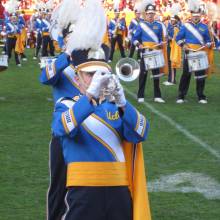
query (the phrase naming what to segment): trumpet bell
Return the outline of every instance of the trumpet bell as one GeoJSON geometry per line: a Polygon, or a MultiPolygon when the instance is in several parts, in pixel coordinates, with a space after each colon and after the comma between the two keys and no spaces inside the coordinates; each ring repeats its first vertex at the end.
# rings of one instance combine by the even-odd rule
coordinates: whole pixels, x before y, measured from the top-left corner
{"type": "Polygon", "coordinates": [[[129,82],[133,81],[138,78],[140,71],[140,67],[137,61],[131,58],[121,58],[117,63],[115,67],[116,74],[122,81],[129,82]]]}

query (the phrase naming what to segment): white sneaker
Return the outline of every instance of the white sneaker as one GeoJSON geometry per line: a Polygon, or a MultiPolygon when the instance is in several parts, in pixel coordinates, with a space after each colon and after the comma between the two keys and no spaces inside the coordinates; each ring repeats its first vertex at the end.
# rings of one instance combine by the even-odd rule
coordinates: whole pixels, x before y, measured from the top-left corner
{"type": "Polygon", "coordinates": [[[176,103],[179,104],[183,104],[185,102],[184,99],[177,99],[176,103]]]}
{"type": "Polygon", "coordinates": [[[143,103],[144,102],[144,98],[138,98],[138,103],[143,103]]]}
{"type": "Polygon", "coordinates": [[[203,104],[207,104],[208,103],[207,100],[203,99],[202,99],[198,101],[198,103],[203,104]]]}
{"type": "Polygon", "coordinates": [[[17,64],[18,67],[21,67],[21,64],[17,64]]]}
{"type": "Polygon", "coordinates": [[[27,58],[22,58],[22,61],[27,61],[27,58]]]}
{"type": "Polygon", "coordinates": [[[37,57],[35,56],[34,55],[33,60],[37,60],[37,57]]]}
{"type": "Polygon", "coordinates": [[[108,60],[108,63],[111,63],[112,61],[113,60],[108,60]]]}
{"type": "Polygon", "coordinates": [[[175,85],[175,84],[168,81],[166,81],[162,83],[164,84],[162,85],[169,86],[175,85]]]}
{"type": "Polygon", "coordinates": [[[165,103],[165,102],[162,98],[158,97],[156,98],[154,98],[154,102],[161,103],[165,103]]]}

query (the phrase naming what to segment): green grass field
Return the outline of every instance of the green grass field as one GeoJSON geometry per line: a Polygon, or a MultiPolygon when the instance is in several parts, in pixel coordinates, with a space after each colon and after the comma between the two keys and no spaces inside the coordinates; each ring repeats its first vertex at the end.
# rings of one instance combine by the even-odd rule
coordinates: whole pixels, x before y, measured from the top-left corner
{"type": "MultiPolygon", "coordinates": [[[[195,92],[195,82],[192,78],[189,92],[187,98],[188,102],[182,105],[175,104],[178,86],[168,87],[161,85],[163,95],[167,104],[159,104],[153,103],[152,86],[152,81],[149,77],[146,89],[146,104],[138,104],[134,97],[137,91],[137,81],[124,84],[128,100],[138,108],[150,120],[150,130],[148,140],[143,144],[149,191],[152,219],[157,220],[220,220],[220,214],[220,53],[216,54],[217,72],[206,82],[206,93],[209,103],[205,105],[198,104],[195,92]]],[[[29,50],[27,54],[29,59],[26,63],[23,62],[21,68],[16,67],[13,58],[10,62],[10,66],[7,71],[0,73],[0,220],[44,220],[46,215],[46,195],[49,177],[48,170],[48,145],[50,138],[50,127],[53,105],[51,101],[51,87],[43,86],[38,81],[40,73],[38,61],[32,60],[33,51],[29,50]]],[[[180,72],[177,74],[179,80],[180,72]]],[[[166,80],[165,76],[162,81],[166,80]]]]}

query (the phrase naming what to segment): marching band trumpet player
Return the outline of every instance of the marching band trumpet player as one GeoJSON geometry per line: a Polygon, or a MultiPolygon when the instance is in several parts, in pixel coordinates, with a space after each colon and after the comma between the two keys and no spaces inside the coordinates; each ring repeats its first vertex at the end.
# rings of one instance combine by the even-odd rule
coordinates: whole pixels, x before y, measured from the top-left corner
{"type": "Polygon", "coordinates": [[[52,220],[57,219],[78,219],[83,220],[98,219],[121,220],[134,220],[151,219],[146,187],[142,146],[139,142],[146,139],[149,124],[145,117],[140,113],[127,101],[122,87],[119,81],[112,76],[110,66],[105,62],[106,57],[102,49],[99,49],[106,29],[106,18],[99,0],[87,0],[83,6],[79,5],[79,0],[72,1],[64,0],[59,13],[58,22],[60,28],[67,27],[69,23],[74,22],[74,30],[67,37],[65,44],[65,51],[52,63],[48,64],[42,73],[41,79],[44,84],[53,84],[55,92],[55,110],[53,116],[52,129],[53,133],[52,142],[56,140],[56,146],[50,146],[50,152],[53,157],[50,160],[51,182],[48,195],[48,219],[52,220]],[[117,87],[114,91],[115,102],[100,98],[105,97],[103,88],[108,88],[110,78],[114,81],[117,87]],[[59,189],[66,187],[66,194],[62,195],[59,189]],[[132,194],[135,200],[130,199],[132,194]],[[63,208],[66,204],[66,213],[63,208]],[[74,9],[79,14],[73,13],[74,9]],[[58,98],[61,94],[65,97],[58,98]],[[82,25],[88,23],[86,27],[82,25]]]}
{"type": "MultiPolygon", "coordinates": [[[[110,102],[107,100],[100,99],[102,95],[102,88],[106,86],[112,76],[110,66],[102,59],[93,59],[88,55],[88,61],[78,65],[76,69],[76,79],[79,85],[80,95],[76,97],[62,98],[56,103],[53,118],[52,128],[54,136],[60,137],[63,149],[64,158],[67,165],[67,188],[66,201],[67,209],[64,215],[66,220],[79,219],[83,220],[98,219],[121,220],[141,220],[141,218],[133,218],[133,214],[131,193],[128,187],[129,183],[127,173],[125,153],[127,147],[123,145],[123,141],[128,141],[135,144],[146,139],[148,131],[148,123],[143,115],[141,114],[126,100],[123,89],[119,81],[115,77],[115,82],[117,86],[117,91],[115,91],[115,102],[110,102]],[[94,203],[94,197],[97,199],[94,203]]],[[[144,219],[149,219],[149,209],[145,207],[142,211],[147,214],[144,219]]],[[[146,193],[144,188],[141,197],[146,193]]]]}
{"type": "Polygon", "coordinates": [[[114,52],[115,50],[115,45],[117,41],[119,48],[121,56],[123,59],[125,56],[125,51],[123,45],[123,31],[127,30],[126,29],[126,26],[125,19],[120,18],[120,11],[117,9],[114,10],[115,14],[115,18],[110,20],[108,28],[110,37],[111,49],[109,59],[109,61],[110,63],[113,59],[114,52]]]}

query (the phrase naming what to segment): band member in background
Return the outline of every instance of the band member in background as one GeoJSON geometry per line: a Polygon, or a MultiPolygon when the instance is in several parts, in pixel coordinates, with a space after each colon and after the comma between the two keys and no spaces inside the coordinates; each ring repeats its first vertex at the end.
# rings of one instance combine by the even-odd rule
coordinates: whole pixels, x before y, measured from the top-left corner
{"type": "MultiPolygon", "coordinates": [[[[137,9],[136,8],[134,12],[135,14],[135,18],[132,19],[128,29],[128,38],[130,42],[130,46],[129,55],[127,55],[131,58],[133,57],[135,50],[136,46],[131,42],[133,36],[139,23],[141,23],[139,22],[144,20],[141,17],[141,12],[137,9]]],[[[137,58],[139,61],[140,57],[140,50],[138,50],[137,54],[137,58]]]]}
{"type": "MultiPolygon", "coordinates": [[[[149,4],[148,3],[145,9],[146,15],[146,16],[145,20],[139,24],[133,37],[133,41],[134,45],[138,47],[144,52],[148,50],[149,51],[153,51],[151,50],[162,48],[163,42],[163,30],[161,24],[155,21],[154,19],[156,11],[155,5],[149,4]],[[143,48],[147,48],[148,49],[143,49],[143,48]]],[[[146,83],[148,72],[145,67],[144,61],[144,57],[142,56],[140,64],[140,69],[139,84],[138,95],[137,93],[138,102],[144,102],[144,95],[146,83]]],[[[154,83],[154,102],[163,103],[165,103],[161,96],[161,92],[159,82],[160,84],[160,78],[162,75],[159,68],[155,68],[157,69],[152,70],[152,75],[154,83]]]]}
{"type": "MultiPolygon", "coordinates": [[[[208,27],[207,25],[200,22],[201,18],[201,12],[199,6],[199,2],[194,3],[197,0],[192,0],[188,2],[189,4],[189,9],[191,13],[191,21],[187,22],[181,26],[180,30],[176,37],[177,44],[183,47],[185,51],[183,65],[183,72],[180,80],[179,89],[178,99],[177,99],[176,103],[180,104],[185,102],[185,97],[187,94],[189,87],[191,77],[192,73],[189,70],[187,54],[189,54],[189,50],[200,50],[200,48],[204,48],[202,50],[208,49],[212,47],[212,43],[208,27]]],[[[196,86],[196,90],[198,98],[198,102],[202,104],[206,104],[207,100],[204,93],[205,85],[205,80],[207,76],[206,70],[202,70],[198,71],[195,71],[196,86]]]]}
{"type": "Polygon", "coordinates": [[[115,50],[115,45],[117,41],[119,48],[121,56],[121,57],[125,57],[125,53],[123,45],[123,31],[127,30],[126,29],[126,26],[125,19],[121,19],[120,16],[120,11],[117,9],[114,10],[115,14],[115,18],[110,20],[108,29],[109,31],[111,47],[110,58],[109,56],[109,61],[110,63],[113,59],[114,52],[115,50]]]}
{"type": "Polygon", "coordinates": [[[16,45],[17,37],[17,35],[21,33],[20,32],[18,22],[18,18],[16,13],[12,13],[11,15],[10,13],[8,20],[7,18],[6,27],[6,36],[7,34],[6,43],[6,49],[9,60],[10,59],[12,54],[12,50],[14,50],[15,60],[17,66],[20,67],[21,65],[19,58],[19,56],[15,49],[16,45]]]}
{"type": "Polygon", "coordinates": [[[40,50],[42,45],[42,17],[41,10],[39,10],[39,11],[35,13],[35,17],[33,23],[34,23],[33,25],[33,29],[35,34],[36,40],[35,54],[33,58],[33,59],[37,59],[39,55],[40,50]]]}
{"type": "Polygon", "coordinates": [[[167,30],[168,34],[168,44],[167,46],[168,62],[169,71],[168,76],[168,81],[163,82],[164,85],[169,86],[176,84],[176,74],[177,68],[180,68],[181,66],[181,47],[177,44],[176,43],[175,38],[177,34],[179,31],[181,23],[179,18],[178,15],[172,15],[168,24],[167,30]]]}
{"type": "Polygon", "coordinates": [[[18,22],[19,28],[21,31],[21,32],[17,37],[17,41],[16,45],[17,47],[15,48],[16,50],[19,54],[22,60],[23,61],[27,61],[27,58],[24,52],[25,50],[27,35],[26,27],[26,23],[24,18],[24,14],[22,13],[21,12],[18,16],[18,22]]]}
{"type": "Polygon", "coordinates": [[[41,23],[42,37],[42,57],[48,56],[48,47],[49,45],[49,50],[50,56],[55,56],[54,52],[54,48],[53,41],[50,36],[49,32],[50,24],[50,15],[49,10],[46,10],[42,11],[42,19],[41,23]]]}

